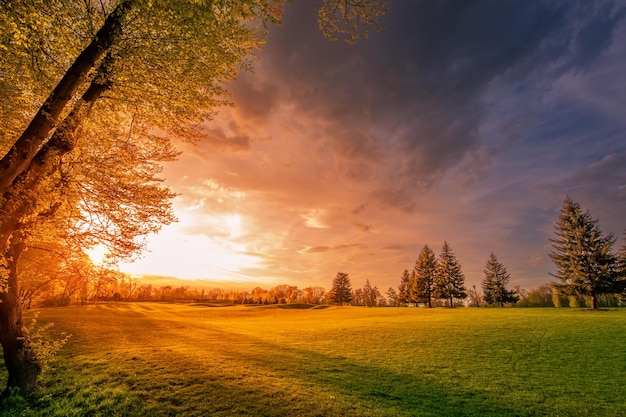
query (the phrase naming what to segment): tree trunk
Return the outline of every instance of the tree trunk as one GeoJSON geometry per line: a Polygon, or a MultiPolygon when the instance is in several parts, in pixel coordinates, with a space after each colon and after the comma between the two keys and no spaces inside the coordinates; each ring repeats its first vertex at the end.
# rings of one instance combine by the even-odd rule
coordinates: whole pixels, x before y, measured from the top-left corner
{"type": "Polygon", "coordinates": [[[19,239],[12,246],[8,252],[11,256],[7,263],[8,281],[8,287],[6,292],[0,293],[0,343],[3,349],[4,360],[8,373],[7,386],[0,396],[1,400],[10,395],[13,390],[18,389],[20,394],[27,396],[34,391],[37,379],[42,369],[37,359],[36,354],[29,343],[28,332],[23,325],[22,308],[17,285],[17,266],[19,258],[25,247],[23,240],[19,239]]]}
{"type": "Polygon", "coordinates": [[[451,295],[449,299],[450,303],[450,308],[453,308],[454,307],[453,302],[453,298],[451,295]]]}
{"type": "Polygon", "coordinates": [[[79,87],[83,84],[88,73],[93,70],[97,62],[113,44],[122,31],[122,24],[124,17],[138,0],[125,0],[120,2],[114,10],[107,18],[98,32],[91,42],[79,55],[33,118],[29,125],[8,152],[0,161],[0,196],[9,190],[16,178],[26,170],[35,156],[56,126],[65,108],[72,100],[79,87]]]}
{"type": "MultiPolygon", "coordinates": [[[[15,180],[3,196],[3,203],[0,209],[0,254],[4,259],[6,264],[7,280],[4,292],[0,292],[0,343],[3,348],[5,364],[8,371],[8,379],[6,388],[0,398],[8,396],[15,387],[22,393],[28,395],[35,389],[37,378],[41,371],[35,352],[30,348],[27,330],[23,327],[22,314],[22,306],[19,295],[17,262],[25,247],[25,239],[22,220],[26,216],[33,214],[37,203],[37,191],[43,180],[54,173],[62,156],[73,150],[76,143],[76,133],[87,111],[87,106],[97,100],[111,86],[100,78],[93,82],[48,142],[36,154],[27,168],[15,180]]],[[[110,68],[106,65],[101,65],[100,72],[107,72],[110,68]]],[[[53,215],[56,205],[49,212],[41,215],[53,215]]]]}
{"type": "Polygon", "coordinates": [[[591,306],[592,310],[596,310],[598,309],[597,302],[597,298],[595,293],[592,293],[591,296],[591,306]]]}

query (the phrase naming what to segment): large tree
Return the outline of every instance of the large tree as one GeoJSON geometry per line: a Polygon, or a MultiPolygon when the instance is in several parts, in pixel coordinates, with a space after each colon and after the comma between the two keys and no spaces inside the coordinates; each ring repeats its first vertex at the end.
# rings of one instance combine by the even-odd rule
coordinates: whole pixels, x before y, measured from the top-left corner
{"type": "Polygon", "coordinates": [[[484,271],[485,276],[481,283],[483,291],[483,299],[488,304],[498,304],[501,308],[507,303],[516,303],[519,298],[514,290],[507,290],[507,286],[510,280],[510,276],[503,264],[500,263],[495,255],[491,253],[486,263],[484,271]]]}
{"type": "MultiPolygon", "coordinates": [[[[45,220],[53,218],[66,218],[68,231],[87,245],[103,241],[115,255],[128,256],[142,246],[137,238],[156,229],[172,218],[167,201],[173,194],[158,184],[156,173],[165,156],[150,145],[150,141],[161,141],[161,149],[170,150],[170,139],[194,140],[201,122],[210,118],[213,110],[226,96],[225,85],[241,69],[249,69],[251,52],[263,44],[267,24],[280,20],[284,0],[149,1],[145,0],[92,1],[0,1],[0,97],[3,126],[0,136],[0,220],[0,339],[8,372],[7,394],[16,386],[26,395],[33,390],[40,369],[23,325],[19,289],[17,261],[30,238],[30,230],[45,220]],[[111,159],[101,161],[101,166],[72,164],[74,151],[82,147],[84,155],[98,155],[103,145],[111,159]],[[123,173],[124,166],[134,158],[140,161],[136,169],[123,173]],[[54,181],[61,185],[59,192],[47,193],[54,181]]],[[[367,34],[365,27],[386,9],[381,1],[324,0],[319,17],[323,30],[347,33],[348,40],[367,34]],[[323,21],[338,18],[342,23],[323,26],[323,21]]]]}
{"type": "Polygon", "coordinates": [[[618,257],[611,251],[616,238],[612,234],[604,235],[598,225],[598,221],[592,217],[589,211],[584,212],[579,204],[568,197],[561,207],[555,227],[555,237],[550,239],[553,249],[549,254],[556,267],[556,272],[551,274],[559,280],[554,286],[561,293],[572,296],[578,296],[583,295],[591,297],[591,309],[597,309],[597,296],[601,294],[617,293],[624,289],[624,279],[620,277],[618,270],[618,257]]]}
{"type": "Polygon", "coordinates": [[[353,296],[351,282],[348,274],[343,272],[338,272],[333,280],[332,288],[330,297],[331,301],[341,306],[345,303],[351,303],[353,296]]]}
{"type": "Polygon", "coordinates": [[[410,291],[412,298],[420,302],[424,302],[430,309],[432,306],[432,295],[435,283],[436,257],[435,253],[426,245],[424,245],[414,266],[413,273],[413,278],[410,287],[410,291]]]}
{"type": "Polygon", "coordinates": [[[435,273],[433,293],[434,297],[448,300],[450,307],[454,307],[454,299],[463,299],[467,297],[465,285],[465,277],[461,270],[461,266],[451,249],[448,243],[444,242],[440,253],[437,262],[435,273]]]}

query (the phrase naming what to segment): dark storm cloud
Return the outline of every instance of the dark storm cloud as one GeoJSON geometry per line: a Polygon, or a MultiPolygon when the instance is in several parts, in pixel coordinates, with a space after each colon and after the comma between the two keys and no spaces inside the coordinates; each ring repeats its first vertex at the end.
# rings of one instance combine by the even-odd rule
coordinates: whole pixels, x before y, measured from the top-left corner
{"type": "Polygon", "coordinates": [[[605,230],[612,231],[617,234],[622,231],[626,231],[626,219],[624,219],[624,209],[626,205],[626,152],[615,154],[610,154],[598,161],[578,171],[569,177],[563,182],[562,187],[574,200],[580,201],[584,208],[590,210],[594,218],[599,218],[605,230]]]}
{"type": "Polygon", "coordinates": [[[206,127],[206,137],[194,147],[184,142],[180,161],[167,167],[165,174],[174,191],[183,194],[175,201],[180,223],[166,227],[143,264],[144,272],[163,274],[172,265],[189,277],[220,276],[278,284],[289,282],[327,287],[338,270],[348,271],[354,277],[384,287],[397,285],[402,270],[412,268],[422,245],[429,244],[436,252],[444,240],[450,242],[462,263],[468,286],[480,283],[487,254],[496,253],[512,274],[511,284],[531,288],[552,280],[549,254],[554,222],[567,194],[600,221],[602,230],[622,237],[626,204],[626,43],[625,0],[495,0],[491,1],[391,0],[394,9],[385,17],[386,30],[352,46],[324,40],[314,19],[320,1],[300,0],[288,4],[283,26],[273,29],[253,73],[242,72],[237,82],[228,86],[236,107],[223,109],[206,127]]]}
{"type": "MultiPolygon", "coordinates": [[[[589,70],[612,42],[615,27],[624,16],[624,7],[618,8],[613,1],[457,1],[395,1],[385,21],[386,29],[355,46],[329,42],[322,37],[313,18],[315,3],[303,1],[288,5],[283,27],[272,30],[266,50],[262,52],[257,75],[244,75],[234,91],[242,97],[252,97],[254,104],[243,106],[249,116],[266,117],[277,103],[292,106],[294,115],[314,122],[321,150],[336,159],[343,175],[354,179],[375,180],[373,194],[378,200],[410,210],[416,197],[414,192],[407,201],[407,190],[428,188],[452,168],[468,161],[463,159],[474,153],[474,167],[465,174],[469,180],[488,175],[489,157],[495,152],[482,150],[481,130],[490,110],[487,94],[495,88],[511,92],[527,90],[538,96],[564,73],[589,70]]],[[[517,134],[510,133],[519,140],[528,132],[526,127],[517,134]]]]}

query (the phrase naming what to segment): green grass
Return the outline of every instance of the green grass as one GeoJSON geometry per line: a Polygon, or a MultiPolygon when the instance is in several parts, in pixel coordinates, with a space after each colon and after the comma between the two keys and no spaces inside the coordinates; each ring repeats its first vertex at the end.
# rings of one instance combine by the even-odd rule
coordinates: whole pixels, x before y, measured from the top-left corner
{"type": "Polygon", "coordinates": [[[111,304],[41,310],[39,322],[55,321],[55,330],[74,334],[50,369],[43,376],[41,389],[30,406],[18,401],[5,410],[3,415],[46,416],[524,416],[626,416],[626,309],[594,312],[571,309],[431,309],[340,307],[317,309],[302,304],[289,309],[270,306],[248,307],[222,307],[151,304],[111,304]]]}

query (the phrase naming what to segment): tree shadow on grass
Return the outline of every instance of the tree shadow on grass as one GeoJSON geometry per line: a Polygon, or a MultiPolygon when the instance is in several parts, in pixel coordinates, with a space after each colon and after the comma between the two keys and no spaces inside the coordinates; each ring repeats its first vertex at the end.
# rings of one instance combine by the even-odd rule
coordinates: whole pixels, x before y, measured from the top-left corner
{"type": "Polygon", "coordinates": [[[530,409],[522,410],[477,390],[472,391],[460,384],[454,386],[441,382],[433,369],[407,373],[384,369],[384,362],[360,360],[334,343],[339,339],[329,339],[331,348],[326,352],[314,351],[305,340],[291,340],[282,344],[248,334],[237,333],[213,326],[185,329],[165,325],[158,320],[146,319],[141,321],[144,334],[137,334],[140,328],[126,327],[114,330],[115,340],[105,336],[100,350],[89,349],[79,356],[73,355],[60,359],[60,366],[46,377],[38,402],[22,415],[59,415],[190,416],[225,416],[229,415],[272,416],[490,416],[534,414],[530,409]]]}
{"type": "Polygon", "coordinates": [[[405,374],[392,371],[374,365],[358,362],[353,358],[342,356],[337,352],[331,355],[313,351],[302,347],[285,346],[249,337],[249,340],[241,340],[247,336],[233,334],[222,339],[230,348],[230,353],[233,357],[242,358],[250,369],[264,369],[297,381],[306,386],[315,386],[344,397],[361,409],[372,411],[372,415],[447,416],[486,416],[521,415],[520,408],[512,408],[500,401],[495,401],[477,390],[470,391],[459,386],[450,386],[439,383],[432,372],[413,374],[405,374]]]}

